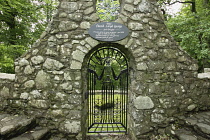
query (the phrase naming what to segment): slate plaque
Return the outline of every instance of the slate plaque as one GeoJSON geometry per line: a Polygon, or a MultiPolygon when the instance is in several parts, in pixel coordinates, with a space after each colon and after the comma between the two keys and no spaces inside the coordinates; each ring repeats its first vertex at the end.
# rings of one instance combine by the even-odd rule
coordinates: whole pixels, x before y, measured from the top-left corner
{"type": "Polygon", "coordinates": [[[90,36],[97,40],[108,42],[112,42],[124,39],[129,33],[129,29],[124,25],[119,23],[113,22],[99,22],[101,23],[97,23],[91,26],[88,32],[90,36]]]}

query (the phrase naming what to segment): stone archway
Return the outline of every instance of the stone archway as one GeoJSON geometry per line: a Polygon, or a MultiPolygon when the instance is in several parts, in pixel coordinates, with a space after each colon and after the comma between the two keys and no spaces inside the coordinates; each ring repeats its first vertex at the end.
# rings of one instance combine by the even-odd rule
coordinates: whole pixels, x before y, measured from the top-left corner
{"type": "Polygon", "coordinates": [[[127,118],[128,84],[128,66],[127,59],[123,53],[118,49],[115,48],[110,45],[100,48],[93,52],[90,57],[88,63],[88,78],[87,82],[88,90],[88,121],[88,133],[106,133],[127,132],[127,118]]]}
{"type": "MultiPolygon", "coordinates": [[[[132,126],[130,124],[132,120],[130,120],[130,118],[131,110],[129,105],[131,100],[130,98],[132,95],[132,85],[131,81],[135,81],[134,76],[135,71],[136,67],[135,63],[134,58],[130,50],[123,45],[116,43],[101,43],[97,45],[96,45],[87,53],[82,64],[82,74],[83,96],[83,100],[82,123],[81,121],[82,126],[86,127],[82,127],[82,131],[83,137],[87,137],[94,135],[98,133],[105,133],[104,137],[108,135],[106,134],[117,134],[118,132],[126,134],[129,134],[130,128],[128,127],[132,126]],[[91,128],[89,123],[88,120],[89,115],[88,114],[89,109],[88,102],[88,97],[91,93],[88,92],[89,89],[88,84],[88,64],[90,63],[90,59],[94,57],[93,55],[100,51],[101,51],[110,49],[111,55],[119,53],[118,55],[121,56],[126,59],[124,64],[126,64],[126,67],[122,68],[122,72],[120,70],[116,72],[115,73],[116,79],[118,75],[118,81],[120,78],[120,71],[121,75],[126,74],[127,76],[126,83],[123,84],[127,84],[125,88],[120,91],[120,87],[118,85],[118,91],[115,93],[123,92],[127,95],[123,97],[126,101],[123,101],[127,104],[123,107],[126,111],[123,113],[127,115],[122,119],[120,119],[125,121],[123,125],[122,125],[118,122],[119,126],[121,125],[121,129],[116,129],[113,131],[106,131],[102,132],[98,131],[96,133],[92,131],[92,132],[88,133],[88,127],[91,128]]],[[[97,111],[103,110],[103,108],[99,109],[99,105],[98,108],[94,108],[96,112],[97,111]]],[[[100,77],[102,71],[99,71],[99,73],[97,73],[97,76],[100,77]]],[[[108,113],[107,114],[113,109],[107,109],[110,110],[103,114],[108,113]]],[[[94,104],[91,106],[96,107],[94,106],[99,104],[94,104]]],[[[113,128],[109,128],[108,130],[113,130],[113,128]]],[[[111,76],[113,73],[111,69],[111,71],[111,76]]],[[[115,111],[117,107],[116,105],[115,109],[115,111]]],[[[110,123],[110,124],[114,122],[115,121],[111,122],[110,123]]],[[[110,119],[110,115],[108,119],[110,119]]],[[[119,104],[118,107],[120,107],[119,104]]],[[[118,127],[117,124],[116,127],[118,127]]],[[[105,76],[105,71],[104,74],[105,76]]],[[[101,81],[103,80],[98,80],[101,81]]],[[[102,93],[101,96],[102,98],[102,93]]],[[[118,100],[120,99],[115,99],[118,100]]]]}

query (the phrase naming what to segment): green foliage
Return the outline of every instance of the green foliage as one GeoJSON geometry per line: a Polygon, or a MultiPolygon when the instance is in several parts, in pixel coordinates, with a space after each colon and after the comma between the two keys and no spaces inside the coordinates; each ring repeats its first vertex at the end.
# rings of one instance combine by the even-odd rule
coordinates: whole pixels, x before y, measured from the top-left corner
{"type": "Polygon", "coordinates": [[[2,0],[4,1],[0,1],[0,38],[1,42],[0,43],[3,43],[7,45],[22,45],[26,46],[32,44],[38,38],[45,28],[49,21],[50,17],[52,17],[52,11],[53,11],[56,4],[56,0],[2,0]]]}
{"type": "Polygon", "coordinates": [[[197,13],[192,13],[187,6],[183,8],[181,14],[173,18],[170,18],[166,23],[172,35],[175,39],[185,51],[187,51],[191,56],[197,60],[198,60],[199,65],[199,69],[202,70],[204,66],[205,67],[210,67],[210,21],[210,9],[202,7],[202,3],[197,3],[197,13]]]}
{"type": "Polygon", "coordinates": [[[30,1],[22,0],[5,0],[0,2],[1,20],[0,18],[2,28],[1,28],[0,32],[1,34],[0,38],[2,39],[1,41],[6,44],[13,44],[11,45],[17,44],[21,44],[25,45],[30,42],[30,38],[28,36],[28,32],[32,22],[37,22],[37,20],[34,16],[33,14],[35,11],[35,9],[30,1]]]}
{"type": "Polygon", "coordinates": [[[14,73],[14,60],[19,57],[26,51],[24,46],[18,45],[4,46],[6,45],[0,45],[0,72],[5,73],[14,73]]]}
{"type": "Polygon", "coordinates": [[[0,60],[0,72],[3,72],[14,73],[14,69],[13,62],[14,64],[14,59],[18,57],[34,43],[40,36],[40,35],[46,27],[49,22],[51,19],[54,10],[58,2],[58,0],[1,0],[0,3],[0,55],[1,53],[0,60]]]}

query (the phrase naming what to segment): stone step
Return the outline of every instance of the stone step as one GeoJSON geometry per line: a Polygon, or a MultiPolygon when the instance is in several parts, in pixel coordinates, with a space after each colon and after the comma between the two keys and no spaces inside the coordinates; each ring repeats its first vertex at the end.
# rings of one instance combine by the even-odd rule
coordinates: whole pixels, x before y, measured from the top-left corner
{"type": "Polygon", "coordinates": [[[14,115],[4,114],[0,114],[0,138],[1,138],[0,140],[4,140],[8,139],[12,137],[23,133],[29,129],[33,128],[36,124],[36,122],[35,118],[28,118],[27,116],[21,115],[14,115]]]}
{"type": "Polygon", "coordinates": [[[186,117],[183,116],[179,117],[179,124],[181,127],[180,129],[176,130],[174,130],[175,136],[180,140],[209,140],[210,138],[210,111],[205,111],[207,112],[202,112],[196,113],[189,115],[186,117]]]}
{"type": "Polygon", "coordinates": [[[209,140],[205,138],[197,134],[196,134],[190,130],[186,128],[182,128],[182,129],[175,130],[174,132],[174,136],[177,138],[179,139],[177,140],[209,140]]]}
{"type": "Polygon", "coordinates": [[[47,140],[49,138],[50,134],[48,129],[47,128],[37,127],[29,131],[27,131],[19,136],[16,137],[11,139],[12,140],[47,140]]]}
{"type": "Polygon", "coordinates": [[[183,119],[183,121],[185,121],[186,126],[187,126],[191,128],[198,134],[206,138],[210,139],[210,111],[206,112],[203,112],[194,114],[188,117],[183,119]]]}

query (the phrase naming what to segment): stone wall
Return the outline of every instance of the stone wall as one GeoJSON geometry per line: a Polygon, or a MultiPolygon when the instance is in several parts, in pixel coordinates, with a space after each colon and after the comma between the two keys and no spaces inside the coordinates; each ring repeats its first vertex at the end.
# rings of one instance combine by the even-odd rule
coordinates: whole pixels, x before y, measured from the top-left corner
{"type": "Polygon", "coordinates": [[[198,74],[198,78],[202,79],[205,78],[210,78],[210,68],[204,68],[204,73],[200,73],[198,74]]]}
{"type": "Polygon", "coordinates": [[[58,11],[47,29],[29,51],[21,57],[15,63],[16,76],[14,90],[10,104],[13,109],[18,108],[18,112],[37,117],[40,121],[40,125],[46,126],[54,132],[58,132],[67,138],[74,139],[80,139],[82,134],[85,137],[87,129],[86,123],[87,109],[85,94],[87,87],[86,75],[87,69],[86,65],[90,56],[93,51],[101,47],[106,46],[116,47],[124,53],[128,59],[130,84],[129,93],[129,106],[128,110],[129,132],[133,139],[139,139],[147,136],[150,132],[157,131],[173,122],[178,115],[182,115],[191,111],[196,111],[209,109],[209,92],[210,83],[209,79],[197,79],[197,66],[196,61],[183,51],[176,43],[170,35],[164,23],[163,17],[155,1],[151,0],[126,0],[121,2],[121,11],[119,17],[115,22],[123,24],[129,28],[130,32],[126,38],[117,42],[108,43],[95,40],[88,35],[87,31],[89,27],[100,20],[96,13],[94,0],[60,0],[58,11]]]}
{"type": "Polygon", "coordinates": [[[0,73],[0,111],[4,111],[9,108],[9,105],[10,101],[13,97],[12,95],[14,90],[15,74],[12,74],[0,73]]]}

